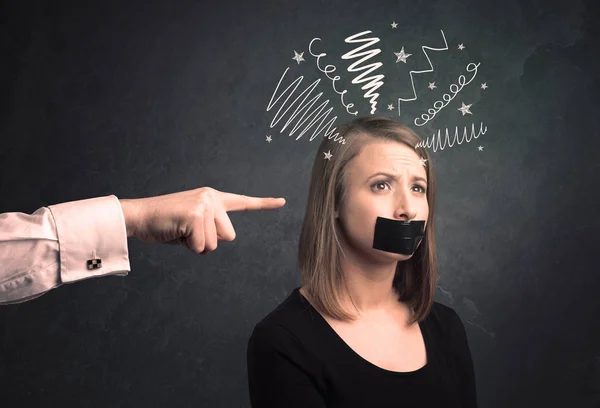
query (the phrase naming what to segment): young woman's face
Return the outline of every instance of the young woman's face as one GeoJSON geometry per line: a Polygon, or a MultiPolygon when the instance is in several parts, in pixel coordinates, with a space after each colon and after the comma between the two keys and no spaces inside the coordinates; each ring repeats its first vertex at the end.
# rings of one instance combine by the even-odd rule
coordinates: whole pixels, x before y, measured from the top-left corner
{"type": "Polygon", "coordinates": [[[377,216],[399,220],[422,220],[427,222],[429,210],[426,192],[427,190],[426,171],[420,157],[414,150],[405,144],[393,141],[373,141],[363,147],[360,153],[347,165],[345,182],[347,190],[346,202],[341,204],[336,214],[343,229],[344,239],[353,251],[360,253],[368,258],[384,261],[400,261],[408,259],[413,255],[404,255],[373,249],[373,240],[377,216]]]}

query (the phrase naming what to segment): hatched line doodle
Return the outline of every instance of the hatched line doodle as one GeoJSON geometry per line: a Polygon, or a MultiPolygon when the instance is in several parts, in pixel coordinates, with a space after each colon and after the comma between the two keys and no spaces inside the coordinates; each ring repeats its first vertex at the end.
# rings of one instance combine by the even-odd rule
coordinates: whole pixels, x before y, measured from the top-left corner
{"type": "Polygon", "coordinates": [[[292,102],[288,105],[288,101],[294,94],[296,90],[304,78],[304,75],[297,78],[274,100],[282,81],[289,69],[289,66],[284,72],[279,81],[273,93],[266,110],[269,111],[290,91],[288,96],[283,102],[274,116],[270,126],[272,128],[288,113],[305,94],[304,99],[300,101],[280,132],[281,134],[291,124],[296,120],[296,123],[291,130],[289,136],[291,136],[299,129],[303,126],[305,126],[296,139],[297,140],[307,132],[320,120],[314,131],[310,140],[311,141],[320,133],[325,130],[324,136],[341,143],[345,145],[345,141],[342,137],[338,138],[339,133],[334,133],[337,127],[332,127],[337,117],[337,115],[325,122],[332,111],[334,107],[324,110],[329,103],[329,99],[326,100],[312,110],[313,106],[323,94],[323,92],[316,94],[308,102],[307,100],[321,81],[320,77],[311,84],[292,102]],[[281,113],[282,109],[286,107],[287,104],[287,108],[281,113]],[[305,123],[310,120],[308,124],[305,123]],[[302,115],[297,119],[300,114],[302,115]]]}

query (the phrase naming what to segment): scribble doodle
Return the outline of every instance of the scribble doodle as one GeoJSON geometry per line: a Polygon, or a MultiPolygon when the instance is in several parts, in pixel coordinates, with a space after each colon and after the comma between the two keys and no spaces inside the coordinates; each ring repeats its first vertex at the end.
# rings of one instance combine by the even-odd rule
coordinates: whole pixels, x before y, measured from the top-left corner
{"type": "Polygon", "coordinates": [[[279,108],[277,112],[274,116],[270,126],[272,128],[299,102],[283,127],[280,132],[281,134],[292,122],[296,121],[288,136],[292,136],[301,126],[305,126],[296,139],[297,140],[313,127],[320,119],[320,123],[316,127],[310,139],[311,142],[321,131],[325,130],[324,136],[343,144],[347,143],[342,137],[338,137],[340,133],[334,133],[337,129],[332,126],[337,118],[337,115],[325,122],[334,107],[325,110],[330,100],[326,100],[312,110],[313,106],[323,94],[322,92],[315,95],[308,102],[307,100],[311,95],[322,79],[317,79],[298,95],[294,101],[289,104],[287,104],[304,78],[302,75],[296,79],[274,100],[282,81],[289,69],[289,66],[284,72],[279,81],[273,93],[266,110],[269,111],[290,91],[288,95],[279,108]],[[300,101],[304,94],[304,99],[300,101]],[[301,114],[300,118],[296,118],[301,114]]]}
{"type": "Polygon", "coordinates": [[[378,62],[362,66],[360,65],[369,59],[381,53],[381,49],[373,49],[362,52],[360,51],[373,45],[380,41],[379,37],[367,38],[357,38],[369,33],[370,35],[371,31],[364,31],[345,38],[345,43],[365,43],[357,48],[346,53],[341,58],[345,60],[363,57],[349,66],[347,70],[353,72],[365,71],[352,80],[353,84],[367,83],[360,88],[365,91],[364,98],[369,99],[371,107],[371,114],[375,113],[379,94],[374,92],[383,85],[384,75],[380,74],[365,78],[365,76],[376,70],[384,64],[378,62]]]}
{"type": "Polygon", "coordinates": [[[440,30],[443,39],[445,44],[445,48],[435,48],[427,46],[422,46],[422,51],[428,61],[430,68],[428,69],[419,71],[411,70],[409,74],[410,74],[411,85],[413,92],[413,96],[410,98],[398,98],[398,114],[400,117],[401,111],[401,102],[407,102],[416,100],[418,97],[415,89],[414,78],[413,74],[421,74],[435,71],[433,65],[426,50],[437,51],[443,51],[448,50],[448,46],[443,30],[440,30]]]}

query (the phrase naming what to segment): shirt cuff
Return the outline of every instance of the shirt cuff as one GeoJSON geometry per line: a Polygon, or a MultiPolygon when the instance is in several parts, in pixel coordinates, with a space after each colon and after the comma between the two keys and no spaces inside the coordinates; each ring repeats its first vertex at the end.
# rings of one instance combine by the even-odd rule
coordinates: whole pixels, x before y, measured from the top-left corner
{"type": "Polygon", "coordinates": [[[57,204],[48,206],[51,211],[55,221],[58,238],[60,258],[60,277],[63,284],[99,276],[112,275],[126,276],[131,269],[128,254],[126,226],[123,212],[118,198],[113,195],[100,197],[57,204]],[[96,258],[101,259],[101,268],[88,269],[87,261],[93,258],[94,250],[96,258]]]}

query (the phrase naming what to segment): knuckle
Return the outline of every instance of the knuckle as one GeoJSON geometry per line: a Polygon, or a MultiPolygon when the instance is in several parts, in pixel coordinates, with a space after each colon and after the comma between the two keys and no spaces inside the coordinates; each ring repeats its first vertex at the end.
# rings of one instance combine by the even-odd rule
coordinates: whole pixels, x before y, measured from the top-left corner
{"type": "Polygon", "coordinates": [[[196,202],[196,206],[199,208],[203,211],[212,206],[215,199],[215,195],[213,190],[209,188],[206,188],[208,189],[202,191],[198,194],[196,202]]]}
{"type": "Polygon", "coordinates": [[[202,223],[204,219],[204,213],[203,206],[199,205],[201,206],[197,206],[191,213],[192,220],[195,222],[202,223]]]}
{"type": "Polygon", "coordinates": [[[200,195],[203,197],[213,197],[215,193],[215,191],[213,188],[209,187],[203,187],[200,192],[200,195]]]}

